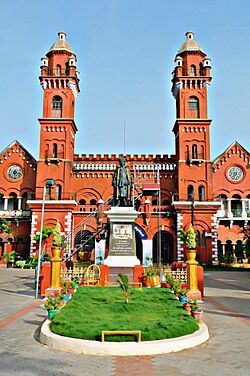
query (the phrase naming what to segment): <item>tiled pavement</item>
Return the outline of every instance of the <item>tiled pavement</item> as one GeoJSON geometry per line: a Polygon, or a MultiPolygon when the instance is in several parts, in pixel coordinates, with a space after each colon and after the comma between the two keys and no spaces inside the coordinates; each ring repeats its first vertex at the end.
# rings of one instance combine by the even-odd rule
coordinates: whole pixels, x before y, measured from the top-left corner
{"type": "Polygon", "coordinates": [[[250,272],[210,272],[205,274],[206,284],[206,296],[204,305],[205,321],[209,327],[210,337],[209,341],[196,348],[176,353],[156,356],[118,357],[102,357],[77,355],[52,349],[40,344],[37,340],[39,329],[47,314],[34,299],[34,271],[29,270],[8,269],[0,265],[0,376],[71,376],[75,375],[92,376],[141,376],[180,376],[184,375],[193,376],[199,375],[214,376],[250,376],[250,359],[249,355],[250,341],[250,291],[249,284],[250,272]]]}

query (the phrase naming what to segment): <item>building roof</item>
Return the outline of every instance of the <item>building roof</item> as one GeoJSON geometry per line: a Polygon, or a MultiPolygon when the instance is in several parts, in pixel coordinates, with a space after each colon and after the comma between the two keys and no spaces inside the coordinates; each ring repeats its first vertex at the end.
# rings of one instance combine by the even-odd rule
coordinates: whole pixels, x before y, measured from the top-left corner
{"type": "Polygon", "coordinates": [[[66,33],[63,31],[59,31],[61,32],[58,32],[59,39],[51,46],[49,52],[54,51],[60,51],[64,50],[66,51],[74,54],[74,53],[70,45],[66,40],[66,33]]]}
{"type": "Polygon", "coordinates": [[[9,149],[15,145],[18,145],[35,164],[38,162],[36,160],[27,150],[19,141],[15,140],[13,140],[6,148],[1,151],[0,152],[0,156],[1,156],[9,149]]]}
{"type": "Polygon", "coordinates": [[[243,152],[248,156],[250,156],[250,153],[240,144],[236,141],[235,140],[232,144],[212,161],[213,164],[217,163],[227,152],[231,152],[230,151],[233,147],[237,147],[243,151],[241,152],[243,152]]]}
{"type": "Polygon", "coordinates": [[[186,35],[186,40],[181,46],[178,52],[178,54],[183,53],[181,52],[192,51],[200,51],[204,53],[203,49],[202,48],[194,39],[194,35],[193,31],[189,30],[191,31],[187,31],[185,35],[186,35]]]}

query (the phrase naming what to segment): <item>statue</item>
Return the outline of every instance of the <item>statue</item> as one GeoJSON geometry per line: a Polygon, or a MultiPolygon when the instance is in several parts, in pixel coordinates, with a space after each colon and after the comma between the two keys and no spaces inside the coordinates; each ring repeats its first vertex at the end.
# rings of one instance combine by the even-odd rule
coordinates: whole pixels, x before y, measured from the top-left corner
{"type": "Polygon", "coordinates": [[[126,160],[124,156],[122,156],[119,162],[120,163],[120,167],[116,167],[113,177],[112,184],[113,188],[114,186],[113,202],[113,206],[115,206],[126,207],[131,206],[131,199],[132,179],[130,173],[130,171],[128,167],[126,167],[126,160]]]}

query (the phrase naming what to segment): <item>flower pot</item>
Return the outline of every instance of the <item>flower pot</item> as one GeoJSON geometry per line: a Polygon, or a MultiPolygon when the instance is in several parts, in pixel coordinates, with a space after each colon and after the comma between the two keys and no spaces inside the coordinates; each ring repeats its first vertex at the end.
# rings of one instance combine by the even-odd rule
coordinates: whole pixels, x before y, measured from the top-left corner
{"type": "Polygon", "coordinates": [[[186,302],[183,306],[183,307],[188,314],[191,315],[191,305],[187,303],[186,302]]]}
{"type": "Polygon", "coordinates": [[[187,295],[183,295],[185,296],[179,296],[179,299],[182,304],[188,303],[187,302],[188,298],[187,295]]]}
{"type": "Polygon", "coordinates": [[[147,287],[156,287],[161,286],[160,279],[160,277],[158,276],[146,276],[145,282],[146,286],[147,287]]]}
{"type": "Polygon", "coordinates": [[[53,320],[51,319],[61,311],[59,310],[48,310],[48,319],[53,320]]]}
{"type": "Polygon", "coordinates": [[[13,262],[9,261],[7,261],[7,268],[12,268],[13,264],[13,262]]]}
{"type": "Polygon", "coordinates": [[[187,249],[186,252],[187,256],[187,260],[191,261],[195,260],[197,252],[197,250],[195,249],[187,249]]]}
{"type": "Polygon", "coordinates": [[[61,253],[61,249],[57,247],[52,247],[52,254],[54,258],[60,258],[61,253]]]}
{"type": "Polygon", "coordinates": [[[76,289],[71,287],[70,289],[69,287],[69,294],[72,295],[75,293],[76,289]]]}
{"type": "Polygon", "coordinates": [[[202,323],[203,311],[192,311],[192,315],[200,324],[202,323]]]}
{"type": "Polygon", "coordinates": [[[63,299],[65,302],[69,301],[71,297],[71,295],[69,293],[67,294],[66,295],[63,299]]]}

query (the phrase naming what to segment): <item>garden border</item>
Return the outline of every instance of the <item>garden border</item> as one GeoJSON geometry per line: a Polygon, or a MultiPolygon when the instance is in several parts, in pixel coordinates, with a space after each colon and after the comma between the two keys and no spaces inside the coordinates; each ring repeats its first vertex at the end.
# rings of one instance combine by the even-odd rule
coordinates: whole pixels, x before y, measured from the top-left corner
{"type": "Polygon", "coordinates": [[[175,352],[194,347],[203,343],[209,339],[209,334],[207,326],[204,323],[200,324],[199,330],[191,334],[180,337],[153,341],[131,342],[104,342],[85,340],[67,337],[65,337],[52,333],[49,326],[50,320],[47,319],[42,325],[39,337],[39,341],[43,344],[55,349],[60,350],[73,352],[79,354],[90,355],[113,356],[154,355],[175,352]]]}

